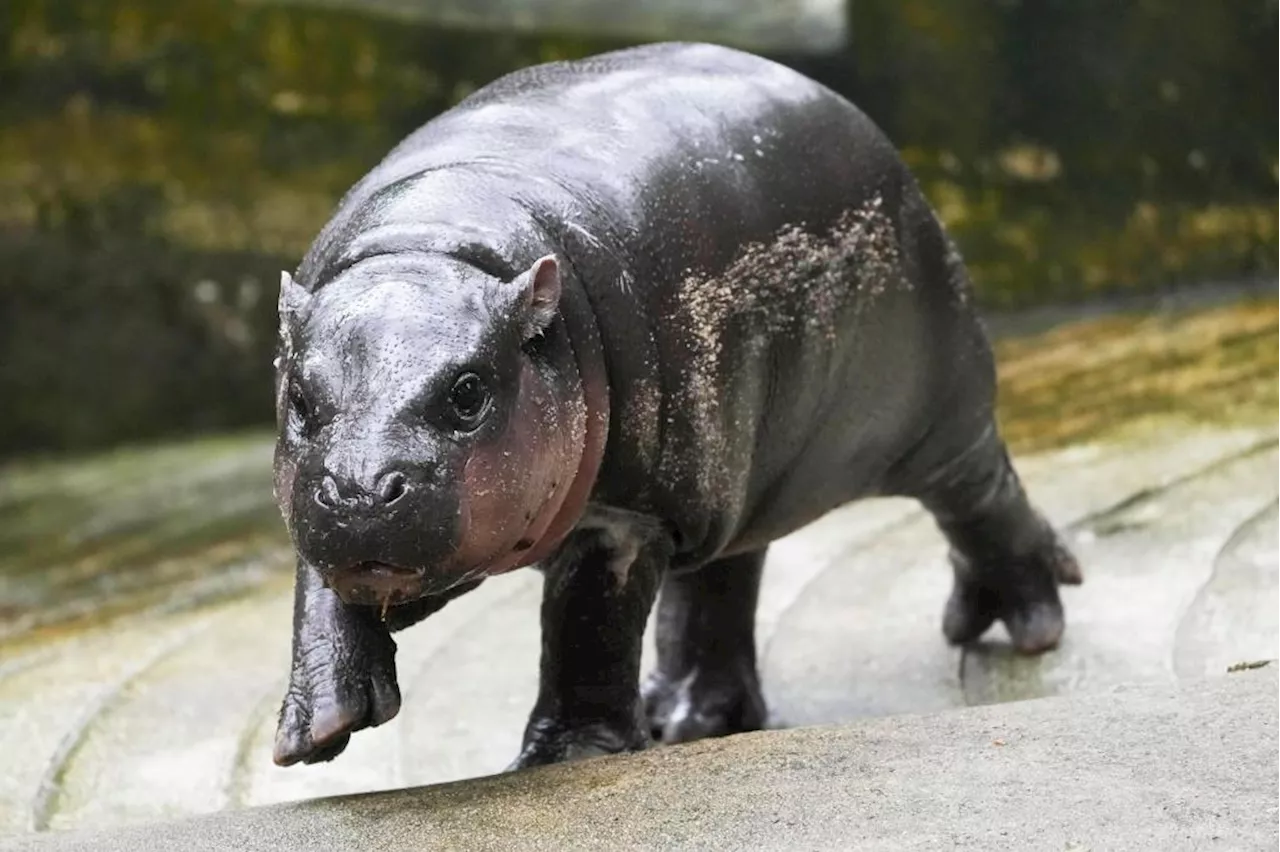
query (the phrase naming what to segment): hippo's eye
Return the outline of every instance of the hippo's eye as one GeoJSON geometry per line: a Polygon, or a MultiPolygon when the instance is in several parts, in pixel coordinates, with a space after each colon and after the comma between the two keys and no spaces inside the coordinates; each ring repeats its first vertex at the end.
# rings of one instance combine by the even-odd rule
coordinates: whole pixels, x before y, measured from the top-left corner
{"type": "Polygon", "coordinates": [[[449,394],[449,401],[459,425],[465,429],[474,429],[488,412],[491,404],[491,395],[483,380],[474,373],[463,373],[454,383],[449,394]]]}
{"type": "Polygon", "coordinates": [[[288,403],[290,412],[304,429],[309,425],[312,413],[310,405],[300,386],[295,382],[291,382],[288,391],[288,403]]]}

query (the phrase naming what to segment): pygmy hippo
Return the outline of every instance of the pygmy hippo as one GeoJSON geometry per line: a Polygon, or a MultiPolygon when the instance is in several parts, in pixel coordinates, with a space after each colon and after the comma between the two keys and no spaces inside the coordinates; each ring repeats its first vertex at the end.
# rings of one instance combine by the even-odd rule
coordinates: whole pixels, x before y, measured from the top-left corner
{"type": "Polygon", "coordinates": [[[348,192],[293,276],[282,276],[276,398],[279,432],[274,473],[277,498],[297,551],[292,670],[274,749],[278,764],[325,761],[342,752],[352,732],[391,720],[400,707],[391,632],[415,623],[493,575],[532,565],[544,572],[540,690],[513,767],[522,767],[760,728],[767,718],[756,669],[753,614],[768,544],[846,502],[873,495],[908,495],[930,510],[950,544],[955,583],[942,622],[950,643],[969,643],[1000,619],[1021,653],[1055,647],[1065,625],[1057,585],[1081,580],[1075,560],[1025,494],[994,423],[994,363],[961,259],[889,141],[863,113],[826,87],[771,61],[715,45],[661,44],[528,68],[489,84],[412,134],[348,192]],[[642,633],[660,587],[657,669],[639,685],[642,633]]]}

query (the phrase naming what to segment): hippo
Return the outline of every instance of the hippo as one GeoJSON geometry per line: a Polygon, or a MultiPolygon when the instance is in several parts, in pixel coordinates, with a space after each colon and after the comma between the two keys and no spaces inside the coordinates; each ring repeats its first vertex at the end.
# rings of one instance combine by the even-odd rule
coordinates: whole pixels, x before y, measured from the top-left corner
{"type": "Polygon", "coordinates": [[[347,193],[293,274],[281,275],[274,491],[297,555],[292,667],[273,751],[278,765],[332,760],[355,731],[390,721],[400,707],[392,633],[416,623],[493,576],[527,566],[542,572],[540,686],[513,769],[759,729],[768,722],[756,664],[754,612],[768,545],[851,500],[890,495],[914,498],[933,516],[949,545],[954,584],[941,621],[946,641],[970,643],[1000,620],[1016,650],[1031,655],[1056,646],[1065,626],[1058,585],[1081,582],[1081,571],[1062,539],[1025,493],[994,420],[995,365],[962,259],[886,135],[854,105],[819,83],[772,61],[719,45],[663,43],[526,68],[492,82],[409,135],[347,193]],[[641,685],[641,639],[656,601],[657,663],[641,685]]]}

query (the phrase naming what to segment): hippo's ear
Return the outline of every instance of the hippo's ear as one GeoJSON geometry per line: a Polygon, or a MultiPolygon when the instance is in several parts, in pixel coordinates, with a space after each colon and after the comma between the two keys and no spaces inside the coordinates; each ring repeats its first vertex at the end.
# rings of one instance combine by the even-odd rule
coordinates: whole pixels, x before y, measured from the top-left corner
{"type": "Polygon", "coordinates": [[[527,340],[542,334],[551,323],[556,315],[561,291],[561,280],[559,264],[555,256],[549,254],[536,261],[529,270],[518,278],[523,288],[523,293],[519,303],[523,309],[523,338],[527,340]]]}
{"type": "Polygon", "coordinates": [[[311,295],[303,286],[296,283],[288,271],[282,271],[278,307],[279,318],[282,326],[294,320],[304,307],[311,295]]]}
{"type": "Polygon", "coordinates": [[[278,303],[279,325],[278,333],[279,345],[274,365],[278,370],[284,361],[292,357],[293,351],[293,337],[292,330],[298,316],[312,295],[302,286],[296,283],[287,271],[282,271],[280,291],[278,303]]]}

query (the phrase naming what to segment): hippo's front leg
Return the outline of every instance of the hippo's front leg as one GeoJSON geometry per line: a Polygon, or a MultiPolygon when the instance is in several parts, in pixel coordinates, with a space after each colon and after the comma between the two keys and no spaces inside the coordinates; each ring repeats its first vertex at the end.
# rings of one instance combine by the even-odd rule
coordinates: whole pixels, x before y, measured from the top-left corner
{"type": "Polygon", "coordinates": [[[317,570],[299,559],[295,590],[292,666],[289,684],[281,709],[274,750],[274,761],[283,767],[301,761],[309,764],[331,760],[344,750],[352,732],[384,723],[396,715],[401,704],[394,663],[396,645],[374,607],[344,604],[334,591],[326,588],[317,570]]]}
{"type": "Polygon", "coordinates": [[[643,633],[670,553],[665,543],[639,530],[612,524],[605,528],[588,528],[576,532],[547,567],[541,618],[543,637],[539,695],[525,732],[522,752],[510,768],[522,768],[609,753],[644,749],[651,743],[639,697],[639,670],[643,633]]]}

